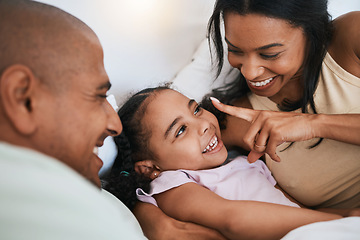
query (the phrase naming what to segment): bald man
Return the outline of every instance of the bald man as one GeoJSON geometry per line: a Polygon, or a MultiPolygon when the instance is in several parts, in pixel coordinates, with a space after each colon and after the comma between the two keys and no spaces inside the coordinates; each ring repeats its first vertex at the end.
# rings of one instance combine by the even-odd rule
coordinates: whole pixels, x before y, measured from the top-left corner
{"type": "Polygon", "coordinates": [[[106,137],[117,135],[122,131],[121,123],[116,113],[106,99],[106,95],[111,85],[103,65],[103,52],[99,40],[91,29],[78,19],[55,7],[31,1],[0,0],[0,182],[0,239],[126,239],[145,239],[136,220],[129,210],[111,195],[100,190],[100,180],[97,174],[103,163],[94,152],[103,142],[106,137]]]}

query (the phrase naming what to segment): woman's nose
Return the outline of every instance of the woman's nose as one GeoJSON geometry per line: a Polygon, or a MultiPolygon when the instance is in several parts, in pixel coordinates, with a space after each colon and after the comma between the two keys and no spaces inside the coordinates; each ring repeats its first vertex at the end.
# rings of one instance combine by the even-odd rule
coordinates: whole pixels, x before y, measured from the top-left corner
{"type": "Polygon", "coordinates": [[[264,68],[261,64],[261,62],[256,59],[252,57],[250,57],[245,59],[244,59],[238,67],[238,68],[244,77],[248,80],[254,80],[258,77],[262,75],[264,72],[264,68]]]}

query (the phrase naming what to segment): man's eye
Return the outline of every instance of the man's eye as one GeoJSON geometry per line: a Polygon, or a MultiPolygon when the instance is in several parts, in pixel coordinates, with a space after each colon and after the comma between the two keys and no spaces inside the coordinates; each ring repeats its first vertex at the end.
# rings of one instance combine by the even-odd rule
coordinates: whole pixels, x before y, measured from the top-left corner
{"type": "Polygon", "coordinates": [[[102,98],[106,98],[105,99],[109,96],[106,94],[99,94],[98,97],[102,98]]]}
{"type": "Polygon", "coordinates": [[[179,135],[183,134],[187,127],[185,125],[181,126],[181,127],[176,134],[176,137],[181,136],[179,135]]]}

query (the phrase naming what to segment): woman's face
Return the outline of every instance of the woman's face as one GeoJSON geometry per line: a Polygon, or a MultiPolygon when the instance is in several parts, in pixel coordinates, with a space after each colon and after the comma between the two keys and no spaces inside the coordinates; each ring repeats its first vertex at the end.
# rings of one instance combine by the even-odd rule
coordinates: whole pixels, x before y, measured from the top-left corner
{"type": "Polygon", "coordinates": [[[149,149],[157,159],[152,159],[161,170],[167,170],[184,169],[193,170],[213,168],[222,164],[226,159],[227,155],[227,151],[222,142],[218,122],[215,116],[209,112],[199,107],[196,102],[173,90],[162,90],[153,97],[147,107],[142,123],[151,132],[151,136],[149,140],[149,149]]]}
{"type": "MultiPolygon", "coordinates": [[[[233,67],[239,69],[246,80],[249,87],[252,92],[260,96],[273,97],[278,94],[282,96],[290,97],[294,90],[294,86],[301,86],[301,68],[304,60],[306,45],[306,37],[301,27],[296,28],[289,24],[287,21],[256,14],[241,15],[234,13],[226,13],[224,17],[225,29],[225,38],[228,48],[228,60],[233,67]]],[[[299,89],[300,93],[303,90],[299,89]]]]}

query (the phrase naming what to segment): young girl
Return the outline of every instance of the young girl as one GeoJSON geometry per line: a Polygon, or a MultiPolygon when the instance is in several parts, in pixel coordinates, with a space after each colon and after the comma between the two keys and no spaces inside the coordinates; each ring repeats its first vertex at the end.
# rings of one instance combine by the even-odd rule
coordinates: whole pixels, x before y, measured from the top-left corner
{"type": "Polygon", "coordinates": [[[282,193],[274,187],[275,181],[266,167],[260,160],[253,164],[249,164],[244,157],[237,158],[224,165],[228,153],[222,142],[218,122],[214,115],[203,109],[194,101],[177,92],[166,87],[159,87],[141,91],[129,99],[119,111],[119,115],[122,121],[124,129],[124,134],[115,140],[122,154],[118,156],[113,172],[105,188],[119,198],[131,208],[136,201],[136,192],[140,200],[150,202],[157,205],[168,215],[179,220],[191,222],[216,229],[227,238],[232,239],[244,238],[261,239],[278,239],[294,228],[310,223],[341,218],[340,215],[326,213],[300,208],[294,203],[287,199],[282,193]],[[142,188],[135,191],[137,187],[142,188]]]}

